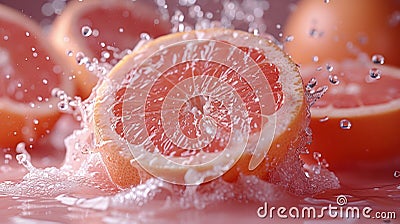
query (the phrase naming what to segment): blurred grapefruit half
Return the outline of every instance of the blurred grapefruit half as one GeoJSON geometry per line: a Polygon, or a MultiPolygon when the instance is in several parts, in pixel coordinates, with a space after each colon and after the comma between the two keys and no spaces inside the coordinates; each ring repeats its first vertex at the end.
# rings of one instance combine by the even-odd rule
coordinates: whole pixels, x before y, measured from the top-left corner
{"type": "Polygon", "coordinates": [[[75,0],[69,2],[60,16],[54,21],[51,32],[51,37],[55,44],[56,48],[69,64],[70,71],[74,74],[79,93],[84,98],[89,96],[98,79],[96,75],[96,70],[88,67],[83,61],[86,56],[88,60],[91,64],[93,58],[97,59],[99,63],[107,63],[113,66],[127,53],[123,50],[129,49],[133,49],[140,39],[140,34],[145,33],[152,37],[156,37],[168,33],[170,29],[170,24],[163,19],[156,11],[144,2],[138,2],[126,0],[99,0],[81,1],[75,0]]]}

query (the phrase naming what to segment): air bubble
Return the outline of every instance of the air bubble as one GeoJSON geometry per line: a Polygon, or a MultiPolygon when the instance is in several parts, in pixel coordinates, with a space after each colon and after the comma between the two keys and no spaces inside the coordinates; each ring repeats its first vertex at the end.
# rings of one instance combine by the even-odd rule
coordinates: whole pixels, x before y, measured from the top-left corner
{"type": "Polygon", "coordinates": [[[35,119],[34,118],[33,122],[36,126],[37,125],[39,124],[39,120],[35,119]]]}
{"type": "Polygon", "coordinates": [[[369,74],[371,78],[376,79],[380,79],[381,77],[381,71],[379,69],[375,68],[371,68],[369,71],[369,74]]]}
{"type": "Polygon", "coordinates": [[[324,0],[324,3],[329,3],[331,1],[329,0],[324,0]]]}
{"type": "Polygon", "coordinates": [[[42,82],[45,86],[46,85],[48,84],[48,80],[47,79],[43,79],[42,82]]]}
{"type": "Polygon", "coordinates": [[[342,119],[340,122],[340,128],[344,130],[348,130],[351,129],[352,124],[351,123],[350,121],[346,119],[342,119]]]}
{"type": "Polygon", "coordinates": [[[334,85],[338,85],[340,82],[337,76],[338,75],[329,75],[329,82],[334,85]]]}
{"type": "Polygon", "coordinates": [[[85,37],[89,37],[92,33],[92,29],[88,26],[83,26],[81,30],[82,35],[85,37]]]}
{"type": "Polygon", "coordinates": [[[121,33],[125,32],[124,31],[124,28],[122,27],[121,27],[117,30],[121,33]]]}
{"type": "Polygon", "coordinates": [[[29,32],[25,32],[25,36],[28,37],[30,36],[30,33],[29,32]]]}
{"type": "Polygon", "coordinates": [[[385,60],[384,56],[379,54],[376,54],[372,56],[372,59],[371,59],[374,64],[378,64],[382,65],[384,64],[384,60],[385,60]]]}
{"type": "Polygon", "coordinates": [[[393,175],[395,178],[399,178],[400,176],[400,171],[396,170],[396,172],[395,170],[393,175]]]}
{"type": "Polygon", "coordinates": [[[319,57],[317,56],[313,56],[312,61],[314,62],[318,62],[319,61],[319,57]]]}

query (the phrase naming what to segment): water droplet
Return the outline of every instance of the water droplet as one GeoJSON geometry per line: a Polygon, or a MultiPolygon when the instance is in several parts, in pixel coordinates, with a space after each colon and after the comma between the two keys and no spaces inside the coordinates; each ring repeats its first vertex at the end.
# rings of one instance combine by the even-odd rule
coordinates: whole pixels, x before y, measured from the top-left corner
{"type": "Polygon", "coordinates": [[[310,36],[315,38],[318,37],[318,31],[314,28],[312,28],[309,32],[309,34],[310,36]]]}
{"type": "Polygon", "coordinates": [[[379,69],[375,68],[371,68],[369,71],[369,74],[371,78],[376,79],[380,79],[381,77],[381,71],[379,69]]]}
{"type": "Polygon", "coordinates": [[[332,65],[328,64],[327,63],[326,68],[328,72],[332,72],[334,68],[332,65]]]}
{"type": "Polygon", "coordinates": [[[331,1],[329,0],[324,0],[324,3],[329,3],[331,1]]]}
{"type": "Polygon", "coordinates": [[[110,54],[108,51],[103,51],[101,54],[102,58],[107,59],[109,59],[111,55],[110,54]]]}
{"type": "Polygon", "coordinates": [[[35,119],[34,118],[33,122],[35,125],[39,124],[39,120],[35,119]]]}
{"type": "Polygon", "coordinates": [[[29,37],[30,35],[31,34],[27,31],[28,32],[25,32],[26,37],[29,37]]]}
{"type": "Polygon", "coordinates": [[[317,175],[319,175],[321,171],[321,166],[319,165],[313,165],[312,168],[313,173],[317,175]]]}
{"type": "Polygon", "coordinates": [[[178,14],[177,17],[177,21],[179,22],[183,22],[184,20],[184,15],[182,14],[178,14]]]}
{"type": "Polygon", "coordinates": [[[92,29],[88,26],[83,26],[81,30],[82,35],[85,37],[89,37],[92,33],[92,29]]]}
{"type": "Polygon", "coordinates": [[[325,116],[319,119],[320,122],[325,122],[329,120],[329,117],[327,116],[325,116]]]}
{"type": "Polygon", "coordinates": [[[294,36],[290,35],[291,36],[287,36],[285,39],[286,42],[290,42],[294,40],[294,36]]]}
{"type": "Polygon", "coordinates": [[[7,41],[9,38],[6,34],[4,37],[3,35],[3,40],[7,41]]]}
{"type": "Polygon", "coordinates": [[[147,33],[141,33],[140,35],[140,39],[143,40],[150,40],[151,38],[149,34],[147,33]]]}
{"type": "Polygon", "coordinates": [[[122,27],[121,27],[117,30],[121,33],[124,32],[124,28],[122,27]]]}
{"type": "Polygon", "coordinates": [[[322,154],[318,152],[314,152],[313,154],[313,158],[317,160],[319,160],[322,156],[322,154]]]}
{"type": "Polygon", "coordinates": [[[311,177],[309,171],[307,170],[305,170],[304,173],[307,178],[310,178],[311,177]]]}
{"type": "Polygon", "coordinates": [[[338,85],[340,82],[337,76],[338,75],[329,75],[329,79],[330,83],[334,85],[338,85]]]}
{"type": "Polygon", "coordinates": [[[48,80],[47,79],[43,79],[42,82],[45,86],[46,85],[48,84],[48,80]]]}
{"type": "Polygon", "coordinates": [[[68,110],[69,106],[67,102],[63,101],[60,101],[57,106],[58,106],[58,107],[61,111],[65,111],[68,110]]]}
{"type": "Polygon", "coordinates": [[[376,54],[372,56],[372,59],[371,59],[374,64],[378,64],[382,65],[384,64],[384,60],[385,60],[384,56],[379,54],[376,54]]]}
{"type": "Polygon", "coordinates": [[[306,86],[306,89],[310,89],[314,88],[317,84],[317,79],[314,77],[310,79],[306,86]]]}
{"type": "Polygon", "coordinates": [[[258,30],[257,28],[253,30],[253,34],[256,36],[259,36],[260,34],[259,28],[258,30]]]}
{"type": "Polygon", "coordinates": [[[395,173],[393,174],[395,178],[399,178],[400,176],[400,171],[397,170],[393,172],[395,173]]]}
{"type": "Polygon", "coordinates": [[[340,128],[344,130],[348,130],[351,129],[352,124],[351,123],[350,121],[346,119],[342,119],[340,122],[340,128]]]}
{"type": "Polygon", "coordinates": [[[318,62],[319,61],[319,57],[317,56],[313,56],[312,61],[314,62],[318,62]]]}
{"type": "Polygon", "coordinates": [[[98,37],[99,35],[99,30],[97,29],[93,29],[92,35],[95,37],[98,37]]]}
{"type": "Polygon", "coordinates": [[[322,166],[326,168],[330,167],[329,166],[329,163],[325,160],[327,159],[322,159],[321,163],[321,167],[322,166]]]}
{"type": "Polygon", "coordinates": [[[89,58],[85,56],[86,55],[82,52],[78,52],[75,57],[76,60],[79,65],[85,64],[89,62],[89,58]]]}
{"type": "Polygon", "coordinates": [[[66,55],[70,57],[74,56],[73,55],[73,51],[69,50],[67,50],[66,55]]]}
{"type": "Polygon", "coordinates": [[[5,161],[4,159],[5,164],[8,164],[11,159],[12,161],[12,157],[13,158],[11,154],[6,153],[4,156],[5,161]]]}

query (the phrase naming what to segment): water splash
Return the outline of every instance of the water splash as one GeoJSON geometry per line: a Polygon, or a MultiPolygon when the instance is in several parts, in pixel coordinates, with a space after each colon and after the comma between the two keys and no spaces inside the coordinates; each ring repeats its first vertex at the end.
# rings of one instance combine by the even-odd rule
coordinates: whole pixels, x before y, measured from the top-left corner
{"type": "Polygon", "coordinates": [[[328,86],[321,86],[317,88],[316,89],[317,83],[318,83],[316,78],[312,77],[306,85],[305,87],[306,91],[306,97],[307,101],[310,106],[311,107],[328,91],[328,86]]]}

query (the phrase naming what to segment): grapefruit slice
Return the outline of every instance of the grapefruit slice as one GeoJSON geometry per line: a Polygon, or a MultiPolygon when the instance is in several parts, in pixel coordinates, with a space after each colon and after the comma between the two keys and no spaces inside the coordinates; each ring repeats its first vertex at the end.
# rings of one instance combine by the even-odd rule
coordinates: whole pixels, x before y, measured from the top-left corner
{"type": "Polygon", "coordinates": [[[327,62],[332,69],[331,73],[324,69],[317,71],[311,66],[301,68],[305,81],[315,76],[319,85],[327,85],[329,89],[326,93],[311,109],[312,116],[311,125],[313,132],[313,141],[310,147],[310,151],[321,152],[333,170],[349,170],[369,168],[389,168],[394,169],[400,160],[399,146],[400,142],[397,135],[400,125],[400,69],[389,66],[384,66],[353,60],[346,60],[342,62],[327,62]]]}
{"type": "Polygon", "coordinates": [[[86,68],[87,64],[83,63],[85,55],[88,59],[96,58],[100,64],[104,62],[114,65],[119,61],[125,53],[121,50],[132,49],[139,42],[141,33],[146,33],[152,37],[156,37],[168,33],[170,28],[169,23],[161,18],[155,11],[143,3],[126,0],[102,0],[80,1],[75,0],[69,2],[62,14],[54,21],[51,32],[51,38],[54,42],[57,50],[63,55],[65,60],[69,62],[69,69],[74,74],[78,89],[80,95],[85,98],[90,94],[98,79],[96,75],[96,71],[91,71],[91,68],[86,68]]]}
{"type": "Polygon", "coordinates": [[[304,89],[298,69],[285,53],[269,41],[245,32],[225,29],[210,29],[181,33],[176,33],[161,37],[146,44],[121,60],[112,70],[100,85],[95,101],[94,112],[95,133],[99,151],[113,181],[121,187],[139,184],[144,177],[155,176],[167,181],[180,184],[199,184],[221,176],[226,180],[233,181],[241,174],[254,175],[268,181],[268,172],[284,159],[290,144],[304,128],[306,122],[307,106],[304,96],[304,89]]]}
{"type": "Polygon", "coordinates": [[[52,89],[59,88],[63,90],[69,94],[73,94],[73,83],[68,80],[68,75],[63,73],[63,69],[57,60],[59,56],[52,51],[52,46],[44,40],[39,26],[27,17],[13,9],[0,5],[0,120],[1,125],[0,132],[0,147],[8,147],[15,148],[16,144],[20,142],[24,142],[28,144],[32,144],[49,132],[60,115],[57,105],[59,99],[51,95],[52,89]]]}

